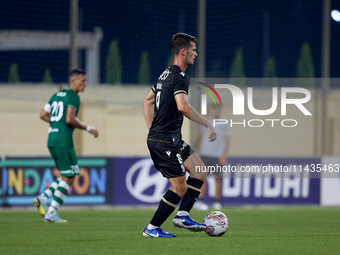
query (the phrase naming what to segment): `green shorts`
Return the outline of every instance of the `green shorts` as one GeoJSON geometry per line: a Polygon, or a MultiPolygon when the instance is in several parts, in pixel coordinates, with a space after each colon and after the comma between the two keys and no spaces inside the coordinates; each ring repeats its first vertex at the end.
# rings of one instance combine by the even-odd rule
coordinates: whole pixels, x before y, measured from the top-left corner
{"type": "Polygon", "coordinates": [[[75,175],[79,175],[79,168],[76,154],[74,148],[53,147],[49,147],[49,150],[52,157],[62,177],[74,177],[75,175]]]}

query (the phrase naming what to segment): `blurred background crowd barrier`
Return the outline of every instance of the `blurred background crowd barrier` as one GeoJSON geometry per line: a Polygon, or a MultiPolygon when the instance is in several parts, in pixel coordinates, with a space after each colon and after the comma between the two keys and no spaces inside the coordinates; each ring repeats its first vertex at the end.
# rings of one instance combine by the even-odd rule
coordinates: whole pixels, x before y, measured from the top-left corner
{"type": "MultiPolygon", "coordinates": [[[[78,155],[96,155],[145,156],[150,155],[146,145],[147,130],[143,114],[142,101],[150,88],[146,86],[109,86],[87,87],[85,93],[80,93],[81,105],[78,117],[87,124],[94,126],[99,130],[100,136],[96,139],[87,133],[76,129],[74,133],[75,147],[78,155]]],[[[230,94],[223,97],[223,118],[240,123],[245,120],[245,128],[242,124],[232,125],[232,142],[228,152],[230,156],[312,157],[321,155],[321,137],[322,121],[316,117],[321,113],[321,99],[315,99],[315,91],[311,89],[312,99],[304,105],[312,114],[312,116],[304,116],[296,106],[290,106],[287,110],[287,116],[281,116],[279,108],[269,116],[255,116],[247,110],[244,116],[232,116],[233,101],[230,94]],[[271,122],[267,122],[260,128],[249,127],[247,123],[250,119],[263,119],[278,119],[273,128],[271,122]],[[280,123],[284,119],[295,119],[298,123],[296,127],[292,128],[283,127],[280,123]]],[[[39,119],[39,114],[50,97],[54,93],[64,86],[35,85],[14,85],[0,86],[0,119],[1,145],[0,154],[9,156],[32,155],[50,155],[47,149],[48,125],[39,119]]],[[[340,155],[340,117],[338,113],[340,101],[340,93],[339,89],[333,89],[327,100],[329,129],[327,135],[330,141],[328,155],[340,155]]],[[[254,88],[254,105],[259,109],[268,109],[272,104],[272,88],[254,88]]],[[[195,148],[196,129],[191,127],[197,125],[185,119],[183,129],[183,138],[195,148]]],[[[196,88],[194,84],[189,93],[193,95],[196,88]]],[[[196,107],[196,111],[200,111],[200,107],[196,107]]],[[[259,123],[252,123],[252,125],[259,125],[259,123]]],[[[248,93],[245,88],[244,94],[248,93]]],[[[278,101],[280,106],[280,97],[278,101]]]]}

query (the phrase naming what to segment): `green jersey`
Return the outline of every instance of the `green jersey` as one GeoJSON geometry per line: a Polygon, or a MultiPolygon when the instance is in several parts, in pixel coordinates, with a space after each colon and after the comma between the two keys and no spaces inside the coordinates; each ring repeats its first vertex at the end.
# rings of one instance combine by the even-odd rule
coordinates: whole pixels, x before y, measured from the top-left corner
{"type": "Polygon", "coordinates": [[[80,99],[77,93],[69,88],[65,89],[60,91],[52,96],[49,102],[45,105],[44,109],[50,114],[50,123],[48,141],[48,147],[54,147],[73,148],[73,133],[74,127],[66,122],[67,108],[70,107],[74,108],[76,111],[76,116],[80,105],[80,99]]]}

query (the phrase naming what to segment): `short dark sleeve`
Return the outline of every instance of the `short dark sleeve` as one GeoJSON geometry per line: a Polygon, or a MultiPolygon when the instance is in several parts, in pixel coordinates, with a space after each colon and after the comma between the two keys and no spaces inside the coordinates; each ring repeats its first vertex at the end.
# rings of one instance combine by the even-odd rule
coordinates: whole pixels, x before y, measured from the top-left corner
{"type": "Polygon", "coordinates": [[[154,84],[151,88],[151,89],[154,93],[156,89],[156,84],[154,84]]]}
{"type": "Polygon", "coordinates": [[[182,74],[179,74],[179,76],[176,80],[173,87],[174,96],[181,93],[188,94],[188,89],[189,83],[186,75],[182,76],[182,74]]]}

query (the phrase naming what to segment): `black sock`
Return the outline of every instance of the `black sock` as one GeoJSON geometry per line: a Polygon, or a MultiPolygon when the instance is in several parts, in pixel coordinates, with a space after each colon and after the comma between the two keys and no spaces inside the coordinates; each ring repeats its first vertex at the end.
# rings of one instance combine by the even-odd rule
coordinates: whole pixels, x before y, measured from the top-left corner
{"type": "Polygon", "coordinates": [[[191,178],[189,175],[189,177],[187,180],[187,187],[188,187],[187,191],[183,197],[183,199],[180,206],[179,211],[185,211],[190,212],[196,200],[199,196],[201,191],[200,188],[202,187],[203,183],[204,182],[200,180],[195,178],[191,178]]]}
{"type": "Polygon", "coordinates": [[[155,226],[160,227],[164,222],[171,214],[175,209],[176,205],[180,202],[181,198],[181,197],[174,192],[170,190],[168,190],[164,195],[161,200],[159,204],[159,206],[154,215],[150,223],[151,224],[155,226]]]}

